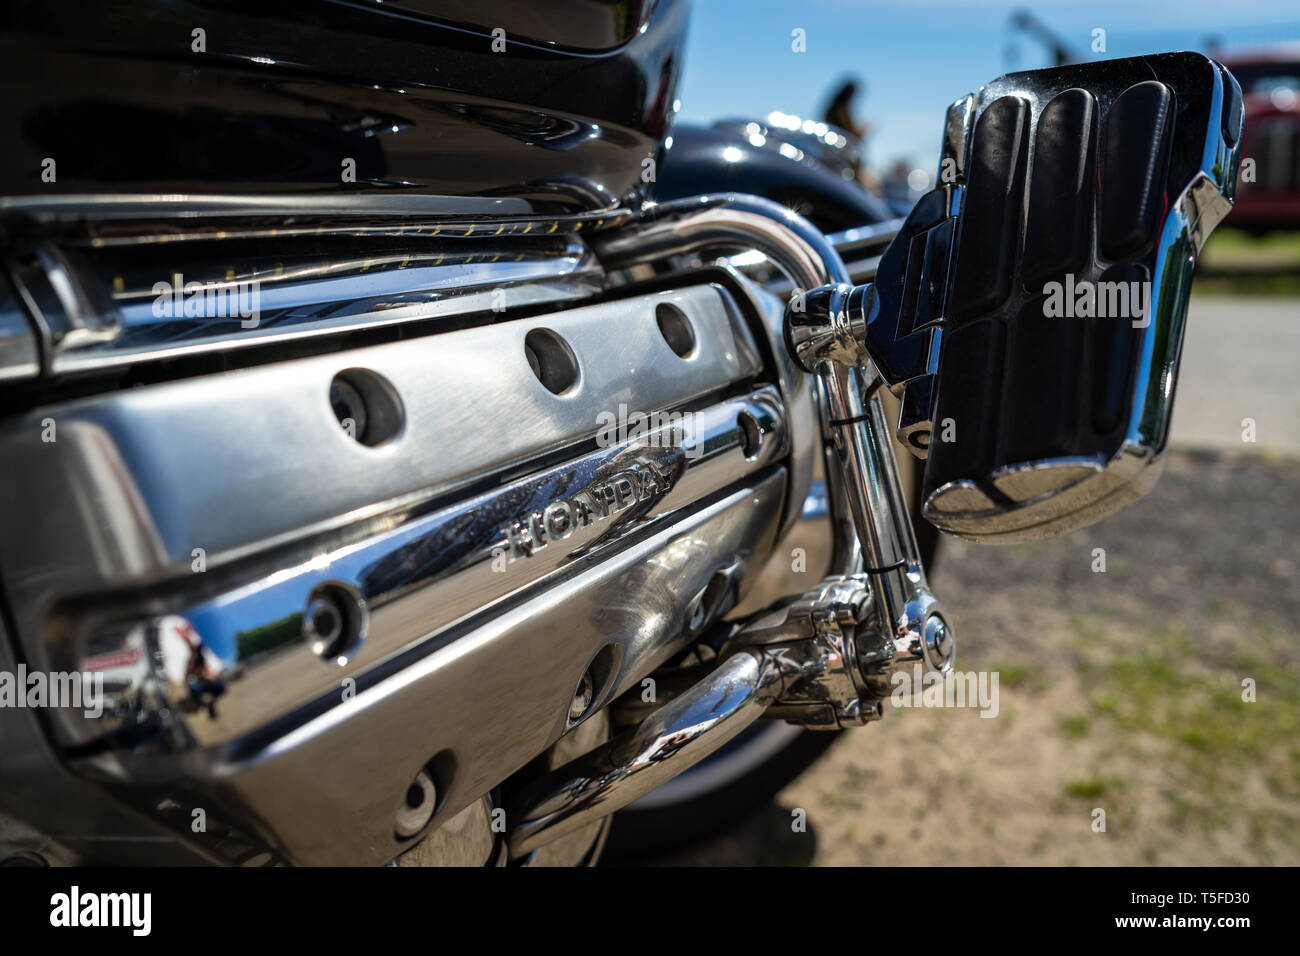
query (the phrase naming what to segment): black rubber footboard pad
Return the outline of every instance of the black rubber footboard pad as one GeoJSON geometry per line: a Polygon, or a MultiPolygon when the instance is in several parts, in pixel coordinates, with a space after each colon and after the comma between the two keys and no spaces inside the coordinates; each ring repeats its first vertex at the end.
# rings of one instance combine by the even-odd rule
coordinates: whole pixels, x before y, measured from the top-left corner
{"type": "Polygon", "coordinates": [[[943,388],[926,467],[927,481],[931,472],[959,477],[986,474],[992,466],[996,451],[998,426],[996,402],[989,401],[989,394],[998,394],[1005,364],[1005,326],[999,320],[977,322],[958,327],[945,338],[942,362],[948,367],[946,373],[941,367],[940,380],[943,388]]]}
{"type": "Polygon", "coordinates": [[[1096,104],[1093,95],[1081,89],[1071,89],[1053,98],[1040,114],[1035,139],[1034,172],[1030,193],[1022,274],[1027,288],[1041,288],[1047,281],[1063,279],[1066,273],[1080,271],[1091,257],[1092,206],[1096,171],[1096,104]]]}
{"type": "Polygon", "coordinates": [[[1101,252],[1107,259],[1116,260],[1146,251],[1154,240],[1154,227],[1163,210],[1165,177],[1167,171],[1172,122],[1173,93],[1162,83],[1153,80],[1133,85],[1123,92],[1112,106],[1106,121],[1102,175],[1105,186],[1101,194],[1100,240],[1101,252]]]}
{"type": "Polygon", "coordinates": [[[989,105],[979,118],[974,133],[962,230],[964,235],[979,236],[979,241],[960,245],[955,280],[953,318],[955,324],[981,316],[1005,302],[1010,292],[1023,203],[1024,181],[1029,132],[1030,105],[1023,99],[1007,96],[989,105]]]}
{"type": "Polygon", "coordinates": [[[1105,110],[1092,91],[1076,88],[1057,93],[1034,118],[1028,100],[1009,94],[989,103],[976,119],[969,146],[969,170],[954,263],[953,301],[938,374],[938,401],[926,470],[925,494],[954,481],[971,480],[994,501],[1004,497],[992,480],[998,469],[1048,459],[1113,455],[1122,443],[1127,423],[1127,401],[1141,337],[1142,310],[1149,305],[1149,268],[1163,216],[1176,98],[1168,85],[1152,80],[1133,84],[1113,98],[1105,110]]]}

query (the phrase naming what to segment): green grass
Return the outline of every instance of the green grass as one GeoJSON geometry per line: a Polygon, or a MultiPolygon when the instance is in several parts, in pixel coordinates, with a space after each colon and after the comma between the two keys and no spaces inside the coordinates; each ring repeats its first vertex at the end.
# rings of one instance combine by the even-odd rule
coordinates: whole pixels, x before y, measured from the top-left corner
{"type": "Polygon", "coordinates": [[[1300,265],[1300,232],[1276,232],[1263,236],[1253,236],[1242,230],[1224,226],[1213,233],[1203,253],[1202,260],[1206,265],[1252,265],[1262,257],[1269,260],[1292,261],[1300,265]]]}
{"type": "Polygon", "coordinates": [[[1090,799],[1102,797],[1108,792],[1117,788],[1117,781],[1103,778],[1086,778],[1068,781],[1065,786],[1066,792],[1071,796],[1090,799]]]}
{"type": "Polygon", "coordinates": [[[1080,739],[1087,736],[1092,722],[1088,716],[1079,714],[1066,715],[1061,718],[1061,728],[1064,735],[1067,739],[1080,739]]]}
{"type": "Polygon", "coordinates": [[[1253,236],[1239,229],[1224,227],[1213,233],[1202,254],[1196,274],[1194,288],[1199,294],[1222,295],[1300,295],[1300,232],[1282,232],[1260,237],[1253,236]]]}
{"type": "MultiPolygon", "coordinates": [[[[1182,630],[1166,627],[1144,636],[1142,645],[1114,656],[1101,655],[1079,671],[1092,714],[1067,717],[1061,727],[1067,737],[1084,736],[1096,720],[1110,722],[1121,734],[1119,747],[1145,759],[1159,759],[1172,773],[1167,795],[1171,822],[1180,826],[1199,825],[1211,829],[1240,814],[1241,801],[1251,783],[1262,783],[1278,801],[1300,800],[1300,673],[1291,663],[1275,658],[1265,661],[1249,650],[1214,651],[1182,630]],[[1248,676],[1256,681],[1256,701],[1243,701],[1241,681],[1248,676]]],[[[1285,813],[1251,820],[1251,839],[1263,841],[1271,831],[1300,844],[1300,823],[1285,813]]],[[[1106,792],[1105,780],[1087,778],[1067,784],[1070,795],[1092,798],[1106,792]]]]}
{"type": "Polygon", "coordinates": [[[1041,675],[1025,665],[1011,663],[991,665],[987,670],[998,673],[999,685],[1014,688],[1034,689],[1042,686],[1041,675]]]}
{"type": "Polygon", "coordinates": [[[1254,276],[1204,275],[1198,272],[1194,278],[1193,291],[1200,296],[1226,297],[1235,296],[1272,296],[1289,297],[1300,296],[1300,272],[1288,273],[1276,273],[1254,276]]]}

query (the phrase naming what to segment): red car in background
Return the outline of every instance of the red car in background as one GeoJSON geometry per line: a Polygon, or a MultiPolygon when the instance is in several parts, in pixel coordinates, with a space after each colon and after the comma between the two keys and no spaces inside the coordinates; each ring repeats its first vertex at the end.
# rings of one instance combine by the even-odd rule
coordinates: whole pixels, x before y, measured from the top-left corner
{"type": "Polygon", "coordinates": [[[1300,228],[1300,43],[1273,46],[1257,51],[1220,57],[1240,83],[1244,95],[1245,121],[1242,151],[1243,176],[1238,183],[1235,204],[1229,224],[1254,233],[1300,228]],[[1245,171],[1248,158],[1255,161],[1252,182],[1245,171]]]}

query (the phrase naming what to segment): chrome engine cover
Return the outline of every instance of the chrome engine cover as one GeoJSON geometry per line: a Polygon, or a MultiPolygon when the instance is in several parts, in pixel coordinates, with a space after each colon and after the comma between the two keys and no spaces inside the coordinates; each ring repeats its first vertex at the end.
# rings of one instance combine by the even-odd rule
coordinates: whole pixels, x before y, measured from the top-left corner
{"type": "MultiPolygon", "coordinates": [[[[105,712],[50,711],[40,744],[118,815],[134,809],[209,860],[380,865],[401,854],[598,713],[742,599],[797,516],[810,484],[818,434],[811,390],[781,347],[782,302],[735,273],[708,269],[669,287],[628,287],[600,302],[524,316],[486,314],[460,328],[37,405],[0,426],[0,570],[21,656],[29,668],[103,680],[105,712]],[[356,440],[330,402],[340,375],[397,424],[378,444],[356,440]],[[393,819],[421,773],[431,781],[437,807],[417,833],[395,833],[393,819]],[[593,681],[591,704],[575,720],[569,706],[582,680],[593,681]],[[570,362],[573,381],[555,393],[546,365],[570,362]],[[189,826],[196,808],[210,821],[202,833],[189,826]]],[[[46,791],[10,757],[0,763],[10,810],[41,826],[46,791]]],[[[93,863],[101,850],[70,835],[69,858],[93,863]]]]}

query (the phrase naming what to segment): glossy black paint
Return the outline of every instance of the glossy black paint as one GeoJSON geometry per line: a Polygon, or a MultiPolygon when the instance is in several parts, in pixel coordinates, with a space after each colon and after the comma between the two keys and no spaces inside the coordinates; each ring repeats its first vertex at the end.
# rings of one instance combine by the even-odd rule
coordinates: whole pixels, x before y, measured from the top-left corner
{"type": "Polygon", "coordinates": [[[774,200],[804,215],[823,231],[829,233],[883,221],[895,216],[888,206],[860,186],[805,154],[797,158],[781,153],[781,142],[769,137],[762,146],[755,145],[738,129],[730,125],[705,127],[677,123],[671,131],[671,144],[664,154],[651,195],[659,202],[708,193],[736,192],[756,195],[774,200]]]}
{"type": "Polygon", "coordinates": [[[388,9],[486,30],[499,27],[532,43],[578,51],[606,51],[630,40],[656,7],[656,0],[549,0],[538,2],[490,3],[483,0],[370,0],[377,4],[382,3],[388,9]]]}
{"type": "Polygon", "coordinates": [[[408,0],[402,8],[341,0],[277,0],[273,3],[142,0],[11,0],[0,14],[0,150],[0,196],[106,193],[351,193],[397,189],[436,195],[511,196],[539,200],[560,210],[607,208],[639,197],[645,159],[656,157],[667,129],[680,70],[687,11],[685,0],[566,0],[564,14],[604,17],[571,34],[578,50],[561,48],[550,35],[531,40],[508,33],[513,23],[534,34],[546,32],[528,0],[496,0],[475,19],[508,25],[505,52],[493,52],[492,26],[465,24],[473,6],[446,4],[457,23],[435,20],[427,12],[445,6],[430,0],[408,0]],[[44,160],[54,159],[55,182],[42,181],[44,160]],[[342,178],[346,159],[355,160],[355,183],[342,178]],[[195,29],[204,30],[204,51],[196,51],[195,29]]]}

